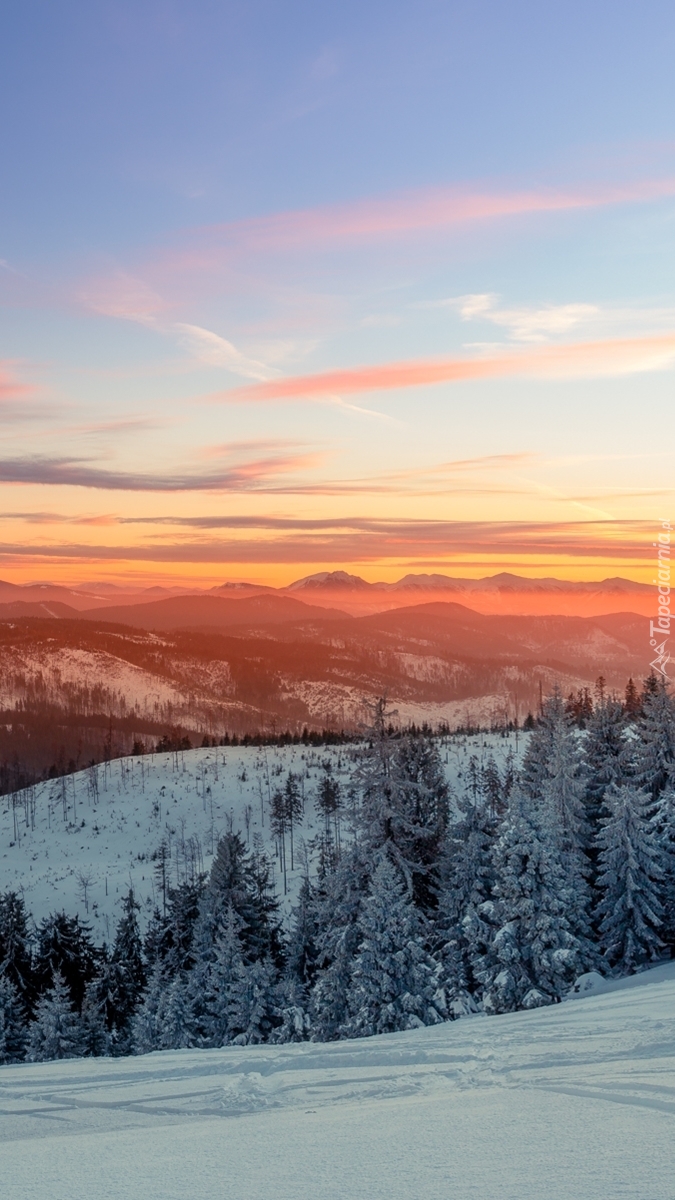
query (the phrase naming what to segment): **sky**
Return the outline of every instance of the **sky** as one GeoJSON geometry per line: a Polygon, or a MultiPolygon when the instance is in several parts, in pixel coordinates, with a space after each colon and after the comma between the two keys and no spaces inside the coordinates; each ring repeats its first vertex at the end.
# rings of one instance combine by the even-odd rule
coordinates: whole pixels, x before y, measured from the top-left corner
{"type": "Polygon", "coordinates": [[[0,577],[7,580],[211,585],[234,579],[280,585],[316,571],[343,569],[373,581],[421,571],[476,577],[503,571],[584,580],[620,575],[650,583],[660,522],[674,519],[675,369],[675,10],[671,3],[397,2],[105,2],[7,0],[0,43],[0,514],[0,577]]]}

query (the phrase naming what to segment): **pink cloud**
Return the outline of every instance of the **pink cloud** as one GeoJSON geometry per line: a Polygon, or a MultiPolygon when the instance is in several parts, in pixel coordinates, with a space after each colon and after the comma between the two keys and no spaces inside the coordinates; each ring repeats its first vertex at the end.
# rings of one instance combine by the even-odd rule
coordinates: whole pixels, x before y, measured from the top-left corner
{"type": "Polygon", "coordinates": [[[30,385],[20,382],[13,373],[13,364],[8,361],[4,361],[0,360],[0,403],[4,405],[23,398],[33,393],[35,389],[30,385]]]}
{"type": "MultiPolygon", "coordinates": [[[[201,339],[202,354],[239,353],[225,339],[194,325],[172,326],[177,311],[183,310],[188,299],[203,294],[204,288],[239,295],[269,288],[270,255],[289,253],[294,255],[349,246],[373,246],[397,240],[441,233],[472,223],[603,208],[616,205],[649,203],[675,196],[675,177],[616,184],[506,190],[465,187],[443,187],[267,215],[177,231],[170,243],[149,249],[126,268],[122,266],[81,283],[77,291],[78,302],[101,315],[133,321],[158,330],[201,339]]],[[[274,293],[285,312],[301,307],[304,324],[316,318],[316,310],[335,303],[324,296],[295,292],[285,276],[283,282],[275,284],[274,293]]]]}
{"type": "Polygon", "coordinates": [[[675,362],[675,332],[665,335],[628,339],[619,339],[542,347],[536,349],[487,357],[402,362],[332,371],[314,375],[280,379],[219,393],[214,399],[244,401],[329,398],[366,392],[391,390],[453,382],[514,377],[528,377],[546,379],[564,379],[603,376],[609,377],[668,368],[675,362]]]}

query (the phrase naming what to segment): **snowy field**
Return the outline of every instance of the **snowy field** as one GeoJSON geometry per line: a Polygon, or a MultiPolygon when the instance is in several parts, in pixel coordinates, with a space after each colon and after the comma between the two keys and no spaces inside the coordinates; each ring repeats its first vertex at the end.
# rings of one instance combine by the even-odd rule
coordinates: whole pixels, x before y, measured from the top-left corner
{"type": "MultiPolygon", "coordinates": [[[[321,827],[313,803],[325,761],[341,784],[347,809],[342,823],[348,831],[348,786],[354,767],[354,746],[312,749],[301,745],[281,748],[215,748],[115,760],[108,766],[46,782],[16,797],[0,796],[0,892],[9,889],[21,892],[36,921],[62,909],[90,923],[96,940],[110,942],[119,914],[121,901],[131,883],[142,906],[141,921],[145,922],[159,900],[152,857],[163,840],[171,848],[171,883],[175,886],[195,870],[209,870],[218,836],[232,827],[252,846],[257,834],[275,864],[275,884],[286,913],[295,899],[303,874],[303,845],[312,859],[311,843],[321,827]],[[304,819],[294,833],[294,870],[290,870],[290,843],[287,837],[287,892],[285,896],[269,822],[269,797],[284,784],[288,771],[297,773],[305,800],[304,819]]],[[[474,737],[450,736],[441,746],[441,757],[454,796],[464,793],[471,756],[483,766],[492,754],[502,771],[509,749],[516,751],[515,739],[486,734],[474,737]]],[[[521,734],[518,747],[521,756],[526,741],[521,734]]]]}
{"type": "Polygon", "coordinates": [[[672,1200],[675,1195],[675,962],[615,984],[605,994],[567,1001],[557,1007],[499,1017],[472,1017],[438,1027],[351,1042],[157,1053],[142,1058],[84,1060],[0,1067],[0,1193],[9,1200],[440,1200],[672,1200]]]}

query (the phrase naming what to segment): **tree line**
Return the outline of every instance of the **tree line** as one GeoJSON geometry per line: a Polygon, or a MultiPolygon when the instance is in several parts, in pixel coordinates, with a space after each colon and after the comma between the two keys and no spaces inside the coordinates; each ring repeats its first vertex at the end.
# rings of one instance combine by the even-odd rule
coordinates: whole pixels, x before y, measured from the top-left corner
{"type": "MultiPolygon", "coordinates": [[[[307,858],[291,923],[284,929],[270,861],[254,838],[252,850],[233,829],[219,839],[210,870],[172,889],[164,879],[161,903],[142,938],[135,895],[129,890],[111,947],[95,947],[87,924],[60,912],[34,927],[18,894],[0,895],[0,1062],[146,1052],[151,1050],[355,1037],[429,1025],[482,1009],[490,1015],[557,1003],[585,971],[626,974],[675,951],[675,704],[664,682],[651,676],[640,693],[631,682],[623,701],[607,693],[602,679],[591,694],[550,695],[532,729],[520,768],[470,759],[460,794],[450,795],[437,739],[427,730],[393,731],[384,699],[374,706],[371,730],[360,746],[346,791],[326,762],[314,799],[319,819],[311,874],[307,858]]],[[[272,798],[271,813],[280,863],[303,852],[295,837],[304,799],[292,772],[272,798]]]]}

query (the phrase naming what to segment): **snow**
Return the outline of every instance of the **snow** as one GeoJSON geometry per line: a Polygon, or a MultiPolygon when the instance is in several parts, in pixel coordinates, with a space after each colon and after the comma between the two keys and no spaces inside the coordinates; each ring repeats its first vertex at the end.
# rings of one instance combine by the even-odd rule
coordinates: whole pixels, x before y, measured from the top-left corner
{"type": "Polygon", "coordinates": [[[0,1067],[0,1179],[7,1200],[286,1200],[570,1200],[673,1200],[672,1139],[675,1110],[675,966],[674,962],[612,985],[611,990],[550,1008],[493,1018],[476,1016],[435,1027],[349,1042],[167,1052],[120,1060],[84,1060],[0,1067]]]}
{"type": "MultiPolygon", "coordinates": [[[[183,880],[190,856],[197,856],[197,868],[209,869],[217,838],[231,826],[252,845],[255,834],[261,835],[264,847],[273,859],[276,851],[269,827],[269,798],[291,770],[299,776],[306,800],[304,821],[295,833],[295,871],[289,871],[287,896],[277,866],[276,883],[284,913],[288,913],[302,881],[302,842],[312,860],[311,842],[322,826],[315,814],[313,801],[324,761],[329,761],[346,794],[353,765],[353,746],[309,748],[301,745],[278,748],[214,748],[120,759],[98,769],[98,798],[94,795],[88,770],[35,786],[35,828],[30,815],[29,792],[18,793],[14,809],[11,796],[0,797],[0,890],[20,890],[36,921],[62,909],[90,923],[96,939],[110,943],[123,899],[131,883],[142,906],[143,923],[160,899],[155,886],[153,856],[163,839],[169,840],[172,856],[171,883],[183,880]],[[90,877],[85,906],[80,879],[90,877]]],[[[465,769],[472,754],[483,764],[492,753],[502,770],[509,748],[515,749],[515,738],[481,735],[471,738],[456,736],[447,738],[441,752],[454,794],[462,794],[465,769]]],[[[521,754],[526,740],[519,737],[521,754]]]]}

